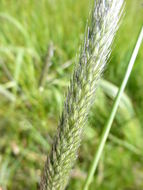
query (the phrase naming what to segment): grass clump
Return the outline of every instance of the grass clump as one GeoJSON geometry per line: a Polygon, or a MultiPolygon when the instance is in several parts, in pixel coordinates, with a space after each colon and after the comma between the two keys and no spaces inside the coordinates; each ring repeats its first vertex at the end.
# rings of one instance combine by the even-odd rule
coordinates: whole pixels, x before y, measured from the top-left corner
{"type": "MultiPolygon", "coordinates": [[[[63,93],[67,88],[73,68],[76,53],[82,39],[85,28],[90,2],[86,0],[62,0],[22,1],[12,0],[10,1],[0,0],[0,12],[4,16],[0,18],[0,188],[10,190],[37,189],[43,165],[52,142],[58,123],[59,112],[61,113],[64,97],[63,93]],[[39,90],[39,82],[51,42],[54,47],[54,54],[51,60],[51,64],[43,78],[44,84],[44,88],[39,90]],[[10,17],[20,24],[21,30],[7,18],[10,17]]],[[[143,95],[142,87],[143,65],[142,66],[143,55],[142,46],[136,61],[136,63],[114,122],[113,127],[105,148],[93,181],[90,187],[91,190],[119,190],[134,189],[138,190],[143,189],[143,159],[137,152],[142,151],[143,121],[143,95]]],[[[139,31],[142,24],[142,14],[143,16],[142,2],[137,0],[126,0],[126,13],[123,20],[116,37],[110,61],[108,68],[105,72],[104,79],[99,85],[96,95],[95,103],[90,111],[88,121],[85,128],[85,133],[81,147],[78,153],[78,159],[70,176],[71,178],[67,187],[68,190],[78,189],[82,189],[89,166],[93,159],[93,153],[98,144],[104,124],[110,114],[115,93],[120,85],[132,52],[139,31]]]]}

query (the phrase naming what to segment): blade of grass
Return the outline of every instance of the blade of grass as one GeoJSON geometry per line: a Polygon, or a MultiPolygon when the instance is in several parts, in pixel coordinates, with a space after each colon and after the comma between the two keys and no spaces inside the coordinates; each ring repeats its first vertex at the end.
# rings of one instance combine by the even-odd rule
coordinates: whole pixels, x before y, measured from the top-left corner
{"type": "Polygon", "coordinates": [[[23,25],[16,19],[10,15],[6,13],[2,13],[1,11],[0,15],[0,19],[6,20],[6,21],[10,23],[21,32],[21,35],[22,33],[25,39],[26,44],[27,42],[27,46],[28,44],[29,46],[30,38],[27,31],[25,29],[23,25]]]}
{"type": "Polygon", "coordinates": [[[0,95],[2,95],[9,100],[13,102],[15,102],[16,98],[15,95],[14,95],[6,89],[3,87],[4,86],[0,84],[0,95]]]}
{"type": "Polygon", "coordinates": [[[5,60],[0,59],[0,65],[6,76],[9,80],[13,80],[13,77],[10,72],[6,65],[7,64],[3,61],[5,60]]]}
{"type": "Polygon", "coordinates": [[[94,174],[96,170],[100,159],[105,145],[107,139],[113,122],[115,116],[123,93],[128,81],[130,75],[134,65],[140,47],[143,39],[143,26],[142,28],[138,38],[137,42],[130,61],[126,72],[124,78],[117,95],[115,99],[112,111],[110,116],[106,124],[101,137],[101,142],[100,140],[99,146],[96,153],[87,177],[83,190],[88,190],[93,178],[94,174]]]}
{"type": "Polygon", "coordinates": [[[6,186],[8,182],[10,170],[8,166],[10,161],[9,160],[8,156],[4,161],[3,159],[3,162],[0,168],[0,187],[3,186],[1,187],[6,187],[6,186]]]}
{"type": "Polygon", "coordinates": [[[23,51],[24,53],[25,54],[31,56],[36,59],[38,60],[36,61],[40,61],[40,57],[36,51],[36,50],[33,49],[33,48],[18,46],[0,46],[0,52],[4,53],[8,55],[11,53],[15,54],[13,53],[19,53],[19,51],[23,51]]]}
{"type": "Polygon", "coordinates": [[[23,59],[23,55],[24,55],[22,50],[18,52],[20,53],[17,55],[16,64],[15,62],[15,67],[14,78],[16,83],[20,82],[19,81],[19,78],[21,70],[22,63],[23,59]]]}
{"type": "MultiPolygon", "coordinates": [[[[114,99],[116,96],[118,92],[119,88],[114,84],[106,80],[103,80],[103,78],[100,82],[100,86],[105,94],[109,97],[114,100],[114,99]]],[[[132,115],[132,118],[135,114],[135,113],[132,103],[130,99],[127,95],[126,93],[123,93],[121,98],[120,101],[120,108],[127,109],[127,110],[131,117],[132,115]]]]}
{"type": "Polygon", "coordinates": [[[126,149],[135,154],[141,156],[143,155],[140,149],[139,149],[135,146],[124,140],[122,140],[119,138],[111,134],[110,133],[109,138],[110,140],[115,143],[121,146],[122,147],[126,148],[126,149]]]}
{"type": "Polygon", "coordinates": [[[54,49],[52,41],[49,45],[47,55],[45,56],[45,60],[42,70],[39,82],[39,85],[40,89],[44,89],[43,88],[45,84],[46,79],[49,68],[52,64],[52,61],[51,60],[54,54],[54,49]]]}
{"type": "MultiPolygon", "coordinates": [[[[18,53],[17,58],[15,64],[15,65],[14,80],[16,85],[15,86],[13,89],[13,91],[12,91],[15,96],[17,96],[17,91],[19,79],[22,65],[23,59],[24,56],[23,51],[19,51],[19,55],[18,53]]],[[[13,106],[14,106],[16,102],[14,102],[13,106]]]]}
{"type": "Polygon", "coordinates": [[[29,121],[25,121],[26,124],[24,125],[27,127],[31,130],[30,133],[31,133],[31,137],[37,142],[42,145],[42,148],[43,146],[45,150],[48,151],[49,151],[50,147],[50,146],[45,138],[40,134],[38,130],[37,131],[35,127],[33,127],[33,126],[29,121]]]}

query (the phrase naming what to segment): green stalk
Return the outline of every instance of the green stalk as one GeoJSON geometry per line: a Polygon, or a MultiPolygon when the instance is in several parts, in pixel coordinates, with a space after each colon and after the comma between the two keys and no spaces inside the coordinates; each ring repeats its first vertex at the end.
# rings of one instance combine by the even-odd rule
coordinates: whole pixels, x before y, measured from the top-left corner
{"type": "Polygon", "coordinates": [[[120,101],[121,98],[128,81],[129,78],[135,62],[140,47],[143,39],[143,26],[142,28],[139,36],[130,61],[126,72],[124,78],[117,95],[114,102],[112,111],[110,116],[108,120],[106,125],[105,125],[101,138],[101,142],[100,140],[99,146],[96,153],[94,157],[94,159],[88,174],[83,190],[88,190],[93,178],[94,174],[96,170],[100,159],[107,139],[108,138],[111,127],[116,114],[120,101]]]}

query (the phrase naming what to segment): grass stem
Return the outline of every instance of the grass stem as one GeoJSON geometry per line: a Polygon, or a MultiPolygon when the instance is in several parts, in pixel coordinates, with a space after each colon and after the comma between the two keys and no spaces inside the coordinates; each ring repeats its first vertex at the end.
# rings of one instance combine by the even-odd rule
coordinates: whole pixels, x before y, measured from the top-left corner
{"type": "Polygon", "coordinates": [[[100,159],[107,139],[108,138],[111,127],[116,114],[120,101],[121,98],[128,81],[129,78],[135,62],[140,47],[143,39],[143,26],[142,28],[138,38],[135,48],[132,55],[126,72],[124,78],[117,95],[115,99],[112,111],[110,116],[105,126],[101,137],[101,142],[100,140],[99,146],[96,153],[94,157],[94,159],[88,174],[83,190],[88,190],[93,178],[94,174],[96,170],[100,159]]]}

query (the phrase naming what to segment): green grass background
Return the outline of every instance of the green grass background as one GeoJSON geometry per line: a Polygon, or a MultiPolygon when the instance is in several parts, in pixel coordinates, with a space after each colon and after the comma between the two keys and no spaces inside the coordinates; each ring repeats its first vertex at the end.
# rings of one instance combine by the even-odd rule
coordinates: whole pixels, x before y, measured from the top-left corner
{"type": "MultiPolygon", "coordinates": [[[[77,54],[84,35],[84,31],[91,1],[85,0],[43,0],[39,1],[29,0],[0,0],[0,187],[4,190],[6,189],[11,190],[36,189],[47,152],[50,148],[58,123],[59,116],[61,112],[65,93],[74,65],[74,61],[77,54]],[[51,60],[52,64],[48,70],[46,80],[41,91],[38,85],[44,62],[48,51],[48,46],[52,41],[54,48],[54,55],[51,60]]],[[[93,182],[90,188],[92,190],[139,190],[143,189],[143,86],[143,45],[142,45],[126,90],[127,102],[121,102],[120,106],[101,160],[93,182]]],[[[103,127],[109,115],[113,103],[113,99],[112,95],[115,89],[112,85],[120,86],[122,80],[143,22],[143,0],[126,0],[125,16],[116,37],[112,54],[104,75],[104,81],[110,83],[100,86],[96,96],[96,101],[91,112],[85,131],[77,162],[72,174],[67,190],[81,190],[95,151],[99,141],[103,127]]]]}

